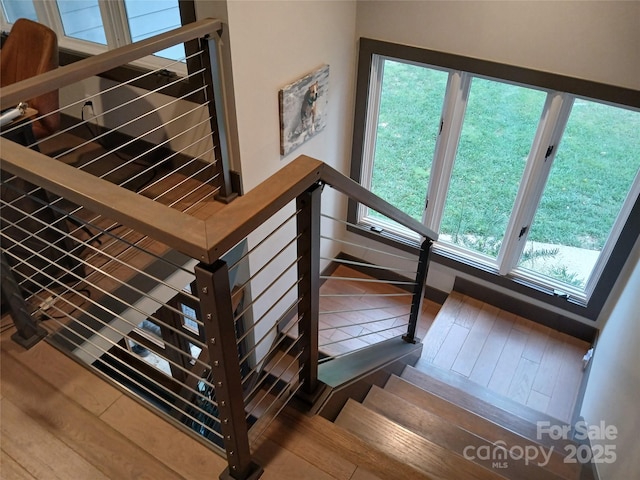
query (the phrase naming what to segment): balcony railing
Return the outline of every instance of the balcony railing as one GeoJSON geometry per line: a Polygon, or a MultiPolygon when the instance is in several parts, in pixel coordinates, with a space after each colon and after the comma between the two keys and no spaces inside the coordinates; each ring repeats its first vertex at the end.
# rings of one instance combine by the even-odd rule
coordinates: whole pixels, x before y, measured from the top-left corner
{"type": "MultiPolygon", "coordinates": [[[[251,449],[255,440],[294,395],[313,400],[324,386],[318,367],[395,337],[414,343],[433,232],[322,162],[302,155],[245,195],[233,199],[223,142],[224,130],[214,109],[220,98],[215,78],[215,39],[219,23],[210,19],[123,49],[116,50],[3,89],[2,108],[52,89],[85,88],[98,82],[92,102],[102,104],[104,117],[97,130],[95,115],[85,116],[86,100],[83,96],[60,109],[69,117],[62,132],[25,146],[2,138],[2,290],[18,329],[14,339],[29,347],[43,337],[98,373],[109,377],[179,427],[205,438],[213,449],[226,456],[230,468],[220,477],[242,479],[259,477],[261,469],[252,462],[251,449]],[[103,84],[95,75],[176,43],[197,38],[201,46],[202,70],[187,80],[190,90],[180,99],[163,95],[161,90],[144,92],[127,84],[103,84]],[[420,234],[424,239],[419,256],[377,250],[348,241],[341,213],[350,197],[420,234]],[[378,311],[358,304],[360,295],[340,287],[346,278],[326,273],[338,264],[380,272],[385,281],[360,277],[352,280],[394,289],[380,293],[398,301],[393,311],[378,311]],[[360,260],[343,255],[342,251],[364,249],[360,260]],[[195,91],[205,91],[204,104],[189,100],[195,91]],[[141,97],[153,108],[135,107],[141,97]]],[[[29,128],[27,121],[16,128],[29,128]]]]}

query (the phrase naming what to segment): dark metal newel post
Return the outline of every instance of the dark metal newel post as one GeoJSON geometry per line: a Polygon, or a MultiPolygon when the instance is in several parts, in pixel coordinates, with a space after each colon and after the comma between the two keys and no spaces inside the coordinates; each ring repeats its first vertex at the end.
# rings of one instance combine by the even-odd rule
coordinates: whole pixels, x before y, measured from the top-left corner
{"type": "Polygon", "coordinates": [[[421,312],[424,298],[424,291],[426,284],[430,254],[432,246],[432,240],[428,238],[422,242],[416,275],[413,295],[407,334],[402,337],[407,343],[416,343],[415,335],[418,319],[421,312]]]}
{"type": "Polygon", "coordinates": [[[297,250],[300,258],[298,265],[298,272],[301,280],[298,286],[298,296],[300,300],[298,311],[300,318],[299,328],[301,333],[300,347],[302,351],[300,358],[302,369],[299,380],[303,382],[302,393],[311,397],[318,389],[318,348],[320,268],[320,213],[322,185],[316,184],[297,198],[297,209],[301,211],[297,215],[297,230],[299,237],[297,243],[297,250]]]}
{"type": "Polygon", "coordinates": [[[39,325],[36,320],[28,313],[26,304],[20,292],[20,288],[17,283],[6,260],[4,252],[0,253],[1,261],[1,288],[2,296],[6,301],[11,311],[12,318],[17,330],[11,337],[15,342],[27,349],[31,348],[47,335],[47,331],[39,325]]]}
{"type": "Polygon", "coordinates": [[[195,268],[197,287],[209,356],[216,401],[217,402],[222,433],[229,467],[220,475],[220,479],[231,479],[240,480],[257,479],[262,473],[262,469],[252,461],[251,457],[237,345],[227,262],[218,260],[211,265],[200,264],[195,268]]]}

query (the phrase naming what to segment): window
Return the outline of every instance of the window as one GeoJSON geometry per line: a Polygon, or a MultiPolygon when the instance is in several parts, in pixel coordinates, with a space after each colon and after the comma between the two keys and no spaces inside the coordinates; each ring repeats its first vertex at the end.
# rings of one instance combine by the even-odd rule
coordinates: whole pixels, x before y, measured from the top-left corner
{"type": "MultiPolygon", "coordinates": [[[[0,0],[2,7],[2,28],[7,32],[18,18],[24,17],[47,25],[57,33],[60,47],[90,54],[96,54],[153,36],[182,26],[179,0],[115,0],[111,1],[93,0],[62,0],[50,1],[28,0],[0,0]]],[[[181,62],[170,68],[180,73],[186,73],[186,68],[184,62],[185,50],[183,45],[177,45],[161,52],[141,62],[144,67],[160,67],[163,63],[152,57],[160,57],[181,62]]]]}
{"type": "MultiPolygon", "coordinates": [[[[567,309],[595,319],[618,272],[620,248],[638,238],[639,223],[633,216],[640,191],[640,137],[640,111],[632,91],[457,56],[363,39],[361,43],[353,155],[352,177],[378,195],[441,234],[433,252],[468,271],[483,270],[502,282],[527,286],[532,295],[558,305],[559,298],[567,309]]],[[[410,232],[360,205],[351,209],[352,223],[383,228],[382,237],[415,240],[410,232]]]]}

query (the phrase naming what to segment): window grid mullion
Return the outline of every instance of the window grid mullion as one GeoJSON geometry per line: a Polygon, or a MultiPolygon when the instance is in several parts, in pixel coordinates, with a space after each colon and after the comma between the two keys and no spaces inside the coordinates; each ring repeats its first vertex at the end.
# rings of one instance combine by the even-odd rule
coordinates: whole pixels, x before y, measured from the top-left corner
{"type": "Polygon", "coordinates": [[[120,47],[131,43],[131,39],[125,5],[123,0],[98,0],[107,42],[109,49],[120,47]]]}
{"type": "MultiPolygon", "coordinates": [[[[373,55],[371,59],[371,66],[369,84],[369,92],[367,110],[367,117],[363,143],[363,158],[367,158],[371,160],[362,163],[361,178],[369,183],[363,183],[363,187],[371,191],[371,185],[373,174],[373,160],[375,157],[375,150],[377,134],[379,112],[380,108],[382,89],[382,82],[384,74],[384,68],[385,58],[379,55],[373,55]]],[[[358,206],[358,222],[369,216],[369,208],[360,203],[358,206]]]]}
{"type": "Polygon", "coordinates": [[[425,225],[434,230],[439,232],[442,219],[452,172],[463,123],[471,85],[472,75],[465,72],[456,71],[450,73],[447,85],[441,120],[442,127],[437,140],[428,188],[428,204],[423,216],[425,225]]]}
{"type": "Polygon", "coordinates": [[[548,95],[538,128],[529,155],[504,238],[497,260],[500,275],[505,275],[512,272],[517,266],[526,245],[533,221],[542,197],[544,190],[558,146],[567,123],[573,103],[573,96],[559,92],[553,92],[548,95]],[[550,146],[554,148],[547,154],[550,146]]]}
{"type": "Polygon", "coordinates": [[[34,6],[39,22],[44,24],[56,32],[59,37],[64,37],[65,33],[57,2],[53,2],[44,0],[34,0],[34,6]]]}

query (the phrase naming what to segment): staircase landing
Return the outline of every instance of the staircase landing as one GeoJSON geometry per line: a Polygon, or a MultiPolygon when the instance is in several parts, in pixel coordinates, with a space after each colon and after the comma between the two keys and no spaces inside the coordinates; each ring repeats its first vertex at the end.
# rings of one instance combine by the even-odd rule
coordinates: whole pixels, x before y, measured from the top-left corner
{"type": "Polygon", "coordinates": [[[479,386],[562,421],[571,422],[583,375],[582,358],[590,347],[588,343],[454,291],[448,297],[423,339],[424,347],[421,359],[415,366],[418,370],[427,372],[434,366],[455,376],[461,376],[479,386]]]}

